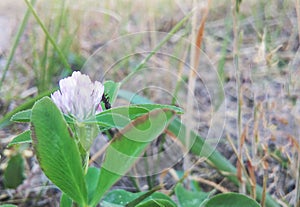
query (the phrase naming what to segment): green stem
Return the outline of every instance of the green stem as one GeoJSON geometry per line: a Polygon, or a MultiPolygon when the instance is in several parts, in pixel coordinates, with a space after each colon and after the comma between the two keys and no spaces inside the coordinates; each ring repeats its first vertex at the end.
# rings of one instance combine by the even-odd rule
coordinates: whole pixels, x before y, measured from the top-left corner
{"type": "Polygon", "coordinates": [[[57,52],[64,66],[68,71],[68,72],[72,72],[72,70],[66,58],[63,53],[55,42],[53,38],[51,36],[47,29],[44,25],[43,23],[36,12],[32,5],[28,0],[24,0],[28,7],[28,8],[31,12],[40,26],[43,31],[50,42],[51,44],[57,52]]]}

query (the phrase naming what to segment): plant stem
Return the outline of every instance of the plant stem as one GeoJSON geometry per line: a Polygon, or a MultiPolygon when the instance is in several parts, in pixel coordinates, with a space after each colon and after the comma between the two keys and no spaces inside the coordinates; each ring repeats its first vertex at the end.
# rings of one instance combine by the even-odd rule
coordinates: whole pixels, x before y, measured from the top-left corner
{"type": "MultiPolygon", "coordinates": [[[[242,150],[242,139],[241,135],[242,127],[242,93],[240,79],[240,74],[241,72],[239,68],[239,55],[238,53],[239,35],[238,14],[236,7],[237,2],[235,2],[239,0],[232,0],[232,7],[233,27],[234,40],[233,45],[233,63],[235,70],[236,82],[237,110],[237,136],[238,144],[237,142],[238,150],[239,160],[243,161],[242,150]]],[[[240,193],[246,193],[246,187],[244,182],[243,181],[243,173],[241,169],[242,166],[238,167],[238,169],[239,174],[238,172],[240,183],[239,190],[240,193]]],[[[243,163],[242,162],[237,165],[243,165],[243,163]]]]}
{"type": "Polygon", "coordinates": [[[68,72],[72,72],[72,70],[66,58],[63,53],[55,42],[53,38],[51,36],[47,29],[44,25],[43,23],[36,12],[32,5],[28,0],[24,0],[28,7],[28,8],[31,12],[40,26],[43,31],[50,42],[51,44],[57,52],[64,66],[68,71],[68,72]]]}

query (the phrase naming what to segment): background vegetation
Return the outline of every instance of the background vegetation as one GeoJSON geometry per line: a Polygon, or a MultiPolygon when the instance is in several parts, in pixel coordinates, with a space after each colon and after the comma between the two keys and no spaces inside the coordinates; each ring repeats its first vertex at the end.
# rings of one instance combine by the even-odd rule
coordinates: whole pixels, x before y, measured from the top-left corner
{"type": "MultiPolygon", "coordinates": [[[[0,123],[0,203],[14,203],[23,206],[57,206],[60,193],[45,177],[37,165],[32,147],[24,146],[7,148],[7,145],[15,135],[24,130],[27,126],[19,124],[9,125],[8,119],[17,107],[29,107],[34,101],[34,97],[50,93],[56,87],[59,80],[69,74],[73,70],[80,70],[83,66],[83,72],[89,74],[92,78],[119,81],[123,80],[147,54],[153,50],[182,18],[191,15],[188,19],[147,63],[145,69],[123,84],[122,89],[138,93],[157,103],[176,104],[185,109],[184,123],[203,137],[207,137],[210,129],[217,135],[226,117],[224,129],[219,140],[209,140],[238,170],[237,177],[241,185],[237,187],[230,181],[212,163],[203,161],[194,162],[195,156],[184,156],[185,152],[180,150],[169,152],[169,157],[162,157],[160,163],[169,168],[167,176],[162,173],[134,180],[128,177],[123,178],[115,187],[133,191],[149,189],[162,180],[167,184],[163,190],[169,191],[178,180],[173,171],[185,173],[186,179],[207,193],[214,189],[218,192],[241,192],[246,194],[244,178],[252,183],[254,187],[260,184],[281,206],[296,206],[300,196],[299,177],[300,156],[299,133],[299,43],[300,6],[298,1],[277,0],[223,1],[212,0],[209,5],[205,2],[156,0],[150,1],[58,1],[30,1],[37,16],[28,10],[28,1],[0,1],[0,113],[2,119],[0,123]],[[17,166],[24,166],[23,173],[19,175],[8,173],[16,183],[7,183],[8,167],[10,161],[17,166]],[[200,45],[203,51],[199,55],[191,46],[191,42],[200,45]],[[213,113],[221,112],[218,121],[212,122],[213,113]],[[205,24],[203,39],[197,31],[205,24]],[[190,66],[196,68],[198,75],[190,74],[190,66]],[[189,89],[195,96],[190,99],[189,89]],[[144,31],[156,31],[151,33],[139,33],[144,31]],[[195,163],[191,169],[189,163],[195,163]],[[199,64],[195,64],[199,58],[199,64]],[[194,12],[190,13],[197,6],[194,12]]],[[[147,154],[175,143],[166,135],[148,149],[147,154]]],[[[101,148],[100,137],[95,144],[94,155],[101,148]]],[[[123,100],[117,100],[115,105],[128,104],[123,100]]],[[[255,192],[251,191],[247,193],[254,197],[255,192]]],[[[194,188],[187,181],[185,185],[194,188]]]]}

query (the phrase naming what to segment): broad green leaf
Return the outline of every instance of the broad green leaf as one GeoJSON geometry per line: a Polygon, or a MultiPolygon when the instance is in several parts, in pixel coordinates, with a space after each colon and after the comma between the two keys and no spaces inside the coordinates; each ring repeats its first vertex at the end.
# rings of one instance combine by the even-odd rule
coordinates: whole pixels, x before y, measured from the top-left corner
{"type": "MultiPolygon", "coordinates": [[[[21,111],[12,116],[10,121],[19,122],[30,122],[31,115],[32,111],[31,109],[26,109],[28,110],[21,111]]],[[[69,123],[74,123],[74,119],[68,115],[64,114],[64,117],[68,124],[69,123]]]]}
{"type": "Polygon", "coordinates": [[[110,80],[105,82],[104,83],[105,93],[107,94],[110,100],[109,100],[111,104],[113,104],[117,96],[120,85],[120,83],[118,83],[114,82],[110,80]]]}
{"type": "Polygon", "coordinates": [[[31,137],[30,130],[27,130],[22,133],[18,135],[9,143],[7,147],[11,147],[11,146],[16,144],[31,143],[32,141],[31,137]]]}
{"type": "Polygon", "coordinates": [[[187,207],[185,206],[194,207],[199,207],[200,204],[207,198],[209,194],[204,192],[194,192],[186,190],[182,185],[182,184],[178,183],[175,189],[175,193],[177,197],[179,204],[180,207],[187,207]]]}
{"type": "Polygon", "coordinates": [[[175,202],[171,200],[168,196],[164,194],[159,192],[154,192],[159,189],[155,189],[147,192],[142,192],[134,193],[123,190],[114,190],[109,192],[103,199],[101,203],[101,206],[106,207],[117,205],[119,206],[134,207],[138,204],[146,203],[148,201],[152,199],[156,200],[160,199],[169,201],[171,203],[176,206],[175,202]],[[138,203],[134,203],[132,202],[139,200],[141,201],[138,203]]]}
{"type": "Polygon", "coordinates": [[[23,111],[18,112],[11,117],[11,121],[18,122],[30,122],[31,110],[32,109],[28,109],[23,111]]]}
{"type": "Polygon", "coordinates": [[[147,201],[139,204],[135,207],[176,207],[176,205],[167,200],[163,199],[151,199],[147,201]]]}
{"type": "Polygon", "coordinates": [[[139,197],[131,202],[125,207],[134,207],[142,205],[148,206],[152,199],[153,200],[158,201],[162,201],[164,203],[168,204],[168,206],[176,206],[176,203],[168,196],[164,194],[159,192],[155,192],[152,194],[150,194],[154,189],[151,190],[143,194],[139,197]],[[141,200],[141,198],[144,198],[144,200],[141,200]],[[140,199],[140,202],[136,202],[134,201],[139,201],[140,199]]]}
{"type": "MultiPolygon", "coordinates": [[[[221,154],[216,150],[218,149],[213,149],[210,145],[205,142],[205,139],[193,131],[192,131],[190,136],[194,142],[190,150],[191,153],[195,155],[209,155],[207,158],[208,162],[212,165],[224,175],[231,181],[238,186],[240,184],[238,179],[234,176],[236,173],[236,168],[221,154]]],[[[186,144],[185,139],[185,132],[186,128],[179,118],[176,117],[170,124],[167,130],[172,134],[179,139],[184,146],[186,144]]],[[[120,90],[118,96],[127,100],[134,104],[153,103],[148,99],[138,95],[131,92],[130,91],[120,90]]],[[[267,193],[266,200],[266,207],[280,207],[280,205],[267,193]]],[[[256,188],[256,196],[259,201],[262,197],[262,190],[261,186],[257,185],[256,188]]],[[[250,183],[247,183],[248,192],[251,188],[250,183]]]]}
{"type": "Polygon", "coordinates": [[[96,195],[90,204],[94,205],[97,204],[104,194],[110,189],[112,185],[124,175],[125,175],[139,157],[141,153],[145,150],[149,143],[156,138],[163,132],[170,122],[174,115],[174,111],[167,109],[156,109],[136,119],[119,132],[114,138],[112,142],[106,150],[105,159],[103,162],[97,186],[96,195]]]}
{"type": "Polygon", "coordinates": [[[109,202],[103,201],[101,203],[101,207],[124,207],[124,205],[118,204],[114,204],[109,202]]]}
{"type": "Polygon", "coordinates": [[[18,206],[11,204],[3,204],[5,205],[0,205],[0,207],[18,207],[18,206]]]}
{"type": "Polygon", "coordinates": [[[247,207],[260,207],[260,206],[256,201],[249,197],[245,195],[236,193],[225,193],[223,194],[219,194],[215,196],[208,200],[208,201],[205,205],[205,207],[217,207],[215,206],[222,207],[242,207],[240,206],[247,207]]]}
{"type": "Polygon", "coordinates": [[[93,197],[94,196],[97,185],[97,182],[96,182],[98,178],[100,173],[100,169],[93,167],[89,167],[86,176],[85,174],[85,179],[87,187],[88,193],[88,201],[90,202],[93,197]]]}
{"type": "Polygon", "coordinates": [[[72,201],[65,193],[62,193],[60,201],[60,207],[72,207],[73,202],[72,201]]]}
{"type": "Polygon", "coordinates": [[[4,173],[4,184],[6,188],[15,188],[19,186],[23,181],[25,177],[24,174],[24,161],[21,155],[21,154],[14,155],[16,156],[11,157],[9,161],[6,169],[4,173]]]}
{"type": "Polygon", "coordinates": [[[75,141],[71,135],[66,122],[61,112],[51,100],[50,98],[44,97],[33,106],[31,118],[32,128],[32,138],[37,157],[41,167],[48,178],[72,199],[81,205],[87,204],[87,191],[79,152],[75,141]]]}
{"type": "Polygon", "coordinates": [[[127,204],[145,193],[142,192],[136,193],[129,192],[121,189],[117,189],[119,190],[115,190],[111,191],[104,197],[102,203],[101,201],[101,206],[105,207],[112,204],[117,205],[125,206],[127,204]]]}
{"type": "MultiPolygon", "coordinates": [[[[116,128],[120,129],[125,127],[127,125],[134,119],[147,113],[155,109],[169,109],[174,111],[177,113],[182,113],[182,109],[181,109],[177,107],[168,105],[152,104],[142,104],[138,105],[134,105],[117,107],[106,110],[96,115],[96,121],[102,131],[112,128],[116,128]]],[[[87,121],[87,123],[91,122],[95,122],[94,118],[93,120],[87,121]]]]}

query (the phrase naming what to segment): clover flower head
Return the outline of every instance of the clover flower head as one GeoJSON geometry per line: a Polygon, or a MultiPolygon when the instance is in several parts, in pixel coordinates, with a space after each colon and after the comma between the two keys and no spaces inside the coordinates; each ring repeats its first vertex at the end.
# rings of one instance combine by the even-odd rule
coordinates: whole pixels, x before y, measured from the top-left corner
{"type": "Polygon", "coordinates": [[[101,83],[97,81],[93,82],[90,79],[87,75],[81,74],[81,72],[77,71],[73,72],[71,77],[65,78],[59,81],[59,85],[60,89],[52,94],[51,97],[54,103],[60,108],[63,113],[68,114],[73,116],[80,121],[87,119],[96,114],[101,112],[102,110],[100,103],[104,92],[104,87],[101,83]]]}

